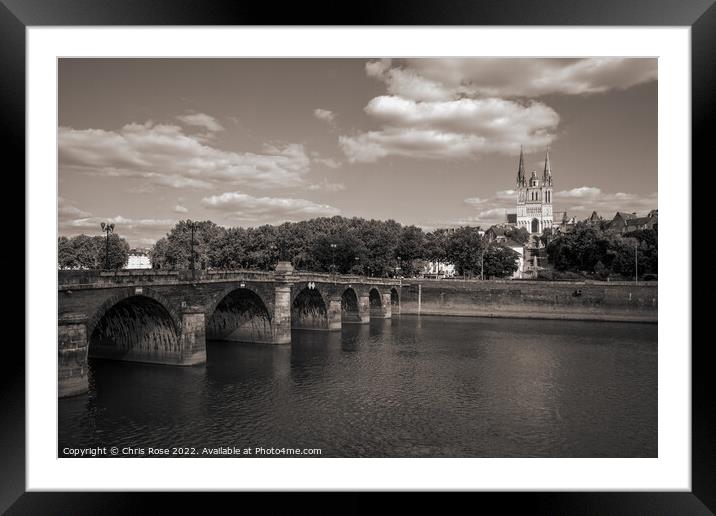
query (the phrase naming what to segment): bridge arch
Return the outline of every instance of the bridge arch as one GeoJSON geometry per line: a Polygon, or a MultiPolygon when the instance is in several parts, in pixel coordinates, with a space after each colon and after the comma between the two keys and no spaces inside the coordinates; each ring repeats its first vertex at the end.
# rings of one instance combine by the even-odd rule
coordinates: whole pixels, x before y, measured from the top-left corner
{"type": "Polygon", "coordinates": [[[178,359],[181,355],[181,320],[169,301],[156,292],[146,288],[140,293],[129,289],[116,293],[104,301],[89,318],[87,323],[88,355],[93,357],[148,362],[164,362],[178,359]]]}
{"type": "Polygon", "coordinates": [[[245,286],[241,287],[230,287],[221,292],[206,309],[206,335],[208,339],[250,342],[271,342],[273,337],[271,313],[259,292],[251,287],[245,286]]]}
{"type": "Polygon", "coordinates": [[[352,287],[348,287],[343,292],[341,296],[341,322],[361,322],[358,294],[356,292],[352,287]]]}
{"type": "Polygon", "coordinates": [[[168,314],[171,318],[176,330],[179,331],[181,327],[181,318],[171,302],[161,294],[149,288],[144,287],[140,293],[133,289],[114,290],[114,293],[102,302],[92,313],[88,314],[87,325],[87,336],[91,335],[99,322],[113,306],[125,300],[135,297],[143,297],[151,299],[157,302],[168,314]]]}
{"type": "Polygon", "coordinates": [[[377,287],[372,287],[369,291],[369,299],[370,315],[376,317],[381,317],[383,312],[383,308],[382,297],[380,292],[377,287]]]}
{"type": "Polygon", "coordinates": [[[395,307],[400,305],[400,296],[397,288],[393,287],[392,287],[390,292],[391,294],[391,304],[394,308],[395,307]]]}
{"type": "Polygon", "coordinates": [[[312,288],[308,285],[297,291],[291,305],[291,327],[299,329],[329,329],[328,308],[328,304],[318,288],[312,288]]]}

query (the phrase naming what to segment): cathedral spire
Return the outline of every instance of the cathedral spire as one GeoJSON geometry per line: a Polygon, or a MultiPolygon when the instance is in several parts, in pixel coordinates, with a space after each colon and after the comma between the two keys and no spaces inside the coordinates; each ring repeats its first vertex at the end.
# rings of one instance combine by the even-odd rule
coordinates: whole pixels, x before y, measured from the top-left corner
{"type": "Polygon", "coordinates": [[[523,154],[523,150],[521,145],[520,148],[520,155],[518,171],[517,182],[518,185],[523,185],[525,181],[524,161],[523,154]]]}
{"type": "Polygon", "coordinates": [[[551,185],[552,179],[551,169],[549,157],[549,147],[547,147],[545,158],[544,170],[543,177],[543,183],[546,185],[551,185]]]}

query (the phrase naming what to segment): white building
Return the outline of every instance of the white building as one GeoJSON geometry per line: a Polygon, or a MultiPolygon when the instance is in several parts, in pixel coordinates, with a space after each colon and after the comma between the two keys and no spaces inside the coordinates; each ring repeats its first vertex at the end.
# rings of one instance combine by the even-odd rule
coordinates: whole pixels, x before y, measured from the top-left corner
{"type": "Polygon", "coordinates": [[[517,253],[520,257],[516,260],[518,266],[517,270],[513,273],[512,278],[515,279],[519,279],[523,278],[524,268],[524,245],[511,241],[508,245],[508,247],[517,253]]]}
{"type": "Polygon", "coordinates": [[[127,269],[151,269],[151,262],[149,256],[145,254],[129,254],[127,265],[124,267],[127,269]]]}
{"type": "Polygon", "coordinates": [[[523,227],[532,234],[541,234],[544,229],[553,227],[552,196],[553,185],[548,149],[546,153],[543,176],[540,180],[533,169],[530,179],[525,179],[524,160],[521,148],[518,170],[517,183],[517,219],[516,224],[517,228],[523,227]]]}
{"type": "Polygon", "coordinates": [[[432,277],[453,277],[455,274],[455,267],[453,264],[442,262],[428,262],[424,270],[424,275],[432,277]]]}

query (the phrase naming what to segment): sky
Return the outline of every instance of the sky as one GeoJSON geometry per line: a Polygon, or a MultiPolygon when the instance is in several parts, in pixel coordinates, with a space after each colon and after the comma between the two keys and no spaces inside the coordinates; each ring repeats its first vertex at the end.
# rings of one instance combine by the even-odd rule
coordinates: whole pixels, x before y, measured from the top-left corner
{"type": "Polygon", "coordinates": [[[115,222],[115,231],[134,247],[149,247],[180,219],[211,220],[222,226],[253,226],[337,215],[393,220],[430,230],[461,225],[488,226],[505,221],[505,213],[515,213],[515,186],[520,148],[524,147],[527,175],[534,169],[541,175],[547,146],[553,175],[555,220],[563,213],[585,219],[593,210],[610,219],[617,210],[644,214],[657,207],[657,59],[611,58],[309,59],[72,59],[59,59],[58,220],[60,235],[101,235],[100,221],[115,222]]]}

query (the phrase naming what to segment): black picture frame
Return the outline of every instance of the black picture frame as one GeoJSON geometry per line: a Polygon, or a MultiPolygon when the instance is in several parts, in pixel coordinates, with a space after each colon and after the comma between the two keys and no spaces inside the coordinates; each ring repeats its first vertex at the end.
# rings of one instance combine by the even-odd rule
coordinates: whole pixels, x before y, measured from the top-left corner
{"type": "MultiPolygon", "coordinates": [[[[713,0],[581,0],[571,0],[411,1],[386,0],[362,5],[331,3],[270,3],[235,1],[226,3],[195,0],[0,0],[0,130],[8,192],[22,204],[25,190],[25,117],[25,29],[32,26],[141,25],[541,25],[691,26],[692,41],[692,170],[712,171],[713,151],[708,129],[716,125],[716,9],[713,0]]],[[[537,514],[708,514],[716,512],[716,428],[707,338],[692,346],[692,488],[691,492],[482,493],[469,504],[496,502],[506,509],[521,507],[537,514]]],[[[12,514],[65,514],[146,512],[148,502],[159,502],[168,512],[172,503],[189,510],[206,506],[207,492],[189,500],[187,494],[109,493],[25,493],[25,352],[17,337],[5,341],[0,388],[0,510],[12,514]]],[[[15,268],[25,263],[24,236],[25,226],[6,218],[5,234],[14,236],[11,253],[4,253],[3,266],[15,268]]],[[[342,502],[342,512],[362,512],[384,502],[373,494],[363,498],[352,492],[349,503],[342,502]]],[[[23,289],[18,273],[8,278],[12,306],[25,308],[23,289]]],[[[281,502],[316,509],[313,501],[306,505],[305,496],[291,495],[281,502]]],[[[412,502],[425,507],[423,496],[415,495],[412,502]]],[[[691,213],[680,215],[693,220],[691,213]]],[[[668,343],[672,345],[687,345],[691,343],[668,343]]]]}

